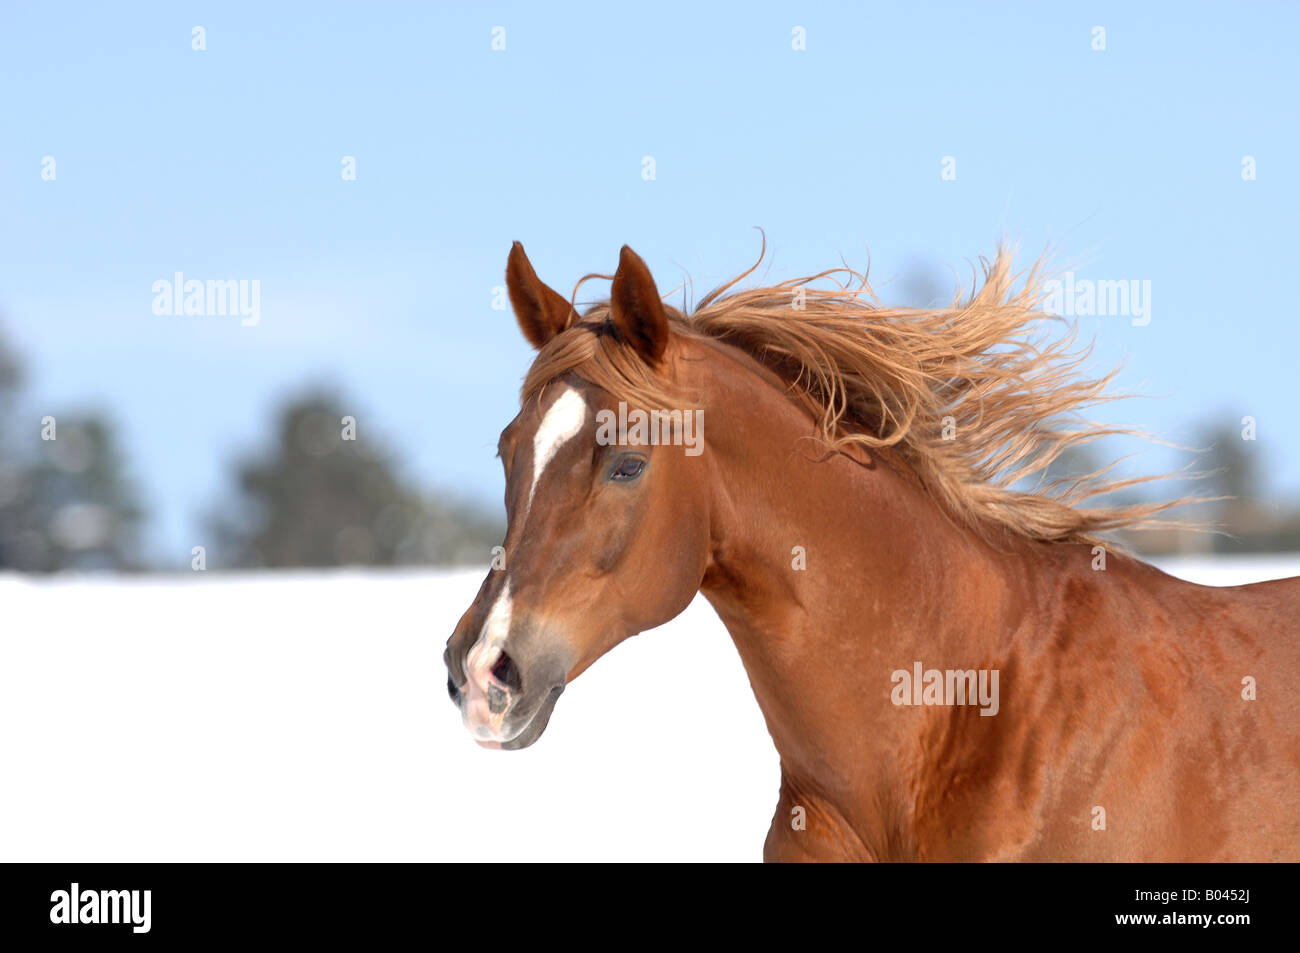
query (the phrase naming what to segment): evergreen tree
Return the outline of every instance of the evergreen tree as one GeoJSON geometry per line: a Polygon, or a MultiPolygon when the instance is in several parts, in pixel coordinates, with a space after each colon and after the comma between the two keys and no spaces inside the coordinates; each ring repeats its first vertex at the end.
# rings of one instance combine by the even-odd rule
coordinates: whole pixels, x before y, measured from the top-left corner
{"type": "Polygon", "coordinates": [[[23,416],[17,410],[23,368],[13,352],[0,339],[0,569],[40,572],[74,569],[139,570],[137,529],[142,513],[125,473],[110,422],[100,414],[23,416]]]}
{"type": "Polygon", "coordinates": [[[290,401],[279,413],[272,450],[266,457],[242,462],[235,473],[237,499],[213,522],[220,546],[216,557],[221,564],[246,567],[320,567],[342,565],[393,565],[488,561],[491,547],[502,541],[503,525],[477,508],[449,500],[431,500],[402,478],[384,440],[363,424],[353,420],[337,397],[317,391],[290,401]]]}

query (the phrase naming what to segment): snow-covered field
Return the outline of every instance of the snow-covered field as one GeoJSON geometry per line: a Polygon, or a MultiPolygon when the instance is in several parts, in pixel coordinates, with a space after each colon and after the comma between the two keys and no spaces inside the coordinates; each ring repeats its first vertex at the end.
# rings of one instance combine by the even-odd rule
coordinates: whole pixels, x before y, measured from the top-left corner
{"type": "MultiPolygon", "coordinates": [[[[730,638],[702,598],[674,622],[623,644],[567,689],[542,740],[522,752],[483,751],[469,739],[445,693],[441,654],[446,638],[481,582],[481,572],[345,573],[32,580],[0,575],[0,861],[256,860],[759,859],[778,789],[778,761],[730,638]]],[[[1300,555],[1227,560],[1167,560],[1162,567],[1199,583],[1226,585],[1300,574],[1300,555]]]]}

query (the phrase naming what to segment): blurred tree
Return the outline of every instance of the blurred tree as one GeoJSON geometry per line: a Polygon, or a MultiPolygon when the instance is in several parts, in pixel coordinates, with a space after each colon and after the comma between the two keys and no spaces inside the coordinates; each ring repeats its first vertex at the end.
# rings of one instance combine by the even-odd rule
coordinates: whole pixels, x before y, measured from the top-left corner
{"type": "Polygon", "coordinates": [[[142,514],[124,472],[110,423],[100,415],[52,415],[50,422],[17,418],[18,391],[23,377],[21,363],[5,341],[0,338],[0,569],[40,572],[99,569],[139,570],[137,528],[142,514]]]}
{"type": "Polygon", "coordinates": [[[1044,468],[1036,479],[1041,479],[1043,487],[1057,484],[1057,492],[1065,492],[1073,481],[1082,479],[1103,469],[1105,465],[1095,443],[1069,445],[1044,468]]]}
{"type": "Polygon", "coordinates": [[[1222,552],[1253,551],[1283,548],[1300,542],[1293,525],[1286,533],[1288,541],[1273,540],[1287,522],[1294,524],[1294,514],[1285,514],[1277,503],[1267,502],[1259,465],[1260,444],[1253,440],[1245,440],[1235,418],[1219,414],[1225,421],[1203,428],[1197,443],[1206,448],[1204,456],[1206,495],[1226,497],[1214,504],[1213,520],[1221,534],[1214,538],[1214,550],[1222,552]]]}
{"type": "Polygon", "coordinates": [[[1260,476],[1256,450],[1257,442],[1243,440],[1240,430],[1233,424],[1220,423],[1203,430],[1197,443],[1207,448],[1205,456],[1206,484],[1212,495],[1221,495],[1233,498],[1224,503],[1249,504],[1261,495],[1260,476]]]}
{"type": "Polygon", "coordinates": [[[19,517],[18,502],[26,482],[22,468],[14,457],[14,417],[17,395],[22,379],[22,367],[0,328],[0,569],[17,568],[14,554],[21,529],[19,517]]]}
{"type": "Polygon", "coordinates": [[[0,332],[0,412],[6,412],[10,410],[12,401],[18,390],[23,380],[23,368],[16,355],[10,348],[4,335],[0,332]]]}
{"type": "Polygon", "coordinates": [[[471,505],[431,499],[402,480],[384,441],[369,428],[352,420],[340,399],[325,392],[312,392],[291,401],[279,412],[274,446],[268,456],[239,464],[235,476],[239,497],[231,508],[211,520],[219,545],[220,563],[243,567],[305,567],[483,562],[505,534],[503,524],[471,505]]]}

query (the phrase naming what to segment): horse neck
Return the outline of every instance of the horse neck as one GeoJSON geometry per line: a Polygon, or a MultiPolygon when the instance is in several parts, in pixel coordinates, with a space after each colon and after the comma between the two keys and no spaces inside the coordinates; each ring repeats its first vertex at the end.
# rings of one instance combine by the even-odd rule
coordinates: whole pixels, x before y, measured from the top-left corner
{"type": "Polygon", "coordinates": [[[883,456],[857,451],[829,455],[814,438],[814,421],[792,404],[752,362],[731,355],[731,362],[711,361],[708,442],[713,461],[712,557],[701,588],[732,634],[782,760],[783,775],[813,786],[855,788],[882,780],[866,776],[892,767],[890,752],[907,746],[906,727],[917,723],[890,710],[891,673],[921,661],[926,668],[986,667],[998,655],[998,635],[1012,629],[1038,573],[1027,571],[1043,548],[1021,541],[1007,541],[1006,552],[997,552],[971,531],[957,526],[914,480],[883,456]]]}

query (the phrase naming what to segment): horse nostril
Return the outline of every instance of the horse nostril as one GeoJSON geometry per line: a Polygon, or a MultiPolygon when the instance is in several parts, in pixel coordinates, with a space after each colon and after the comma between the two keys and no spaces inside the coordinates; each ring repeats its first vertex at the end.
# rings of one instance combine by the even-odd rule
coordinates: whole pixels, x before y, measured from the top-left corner
{"type": "Polygon", "coordinates": [[[520,674],[512,659],[503,651],[491,669],[493,678],[512,692],[518,692],[521,688],[522,683],[520,674]]]}
{"type": "Polygon", "coordinates": [[[460,692],[449,673],[447,680],[447,691],[453,703],[459,704],[460,700],[460,692]]]}

